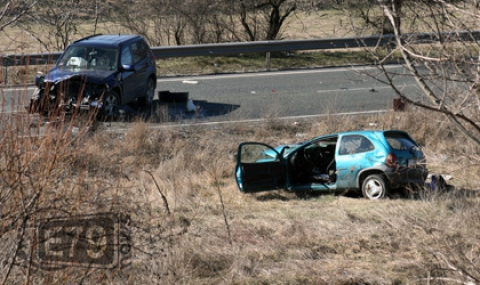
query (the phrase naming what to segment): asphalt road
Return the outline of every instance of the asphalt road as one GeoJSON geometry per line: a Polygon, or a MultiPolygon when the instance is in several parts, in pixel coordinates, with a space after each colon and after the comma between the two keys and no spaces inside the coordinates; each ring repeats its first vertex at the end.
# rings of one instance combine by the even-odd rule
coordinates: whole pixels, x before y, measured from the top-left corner
{"type": "MultiPolygon", "coordinates": [[[[197,113],[187,113],[185,102],[162,102],[155,100],[155,107],[163,106],[163,111],[168,110],[168,120],[173,121],[197,120],[212,121],[238,120],[293,116],[307,116],[331,113],[343,113],[373,111],[380,111],[392,108],[395,94],[391,87],[378,82],[373,77],[383,78],[382,74],[374,67],[343,67],[339,68],[331,68],[253,73],[175,77],[160,78],[157,83],[157,91],[167,90],[171,92],[189,92],[189,97],[198,108],[197,113]],[[363,73],[370,73],[369,77],[363,73]]],[[[0,89],[2,100],[1,113],[24,112],[33,90],[33,86],[20,88],[8,88],[0,89]]],[[[390,66],[388,71],[400,73],[394,81],[410,94],[419,93],[415,84],[409,76],[403,75],[404,69],[399,66],[390,66]]],[[[135,110],[141,113],[143,111],[133,106],[135,110]]]]}

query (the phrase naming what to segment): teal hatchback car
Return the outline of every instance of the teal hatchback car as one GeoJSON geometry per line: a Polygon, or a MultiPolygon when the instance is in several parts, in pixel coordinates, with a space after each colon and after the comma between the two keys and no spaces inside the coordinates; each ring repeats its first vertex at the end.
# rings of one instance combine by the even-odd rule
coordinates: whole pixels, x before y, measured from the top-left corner
{"type": "Polygon", "coordinates": [[[364,197],[371,199],[380,199],[386,196],[391,189],[402,188],[412,185],[423,185],[428,174],[425,157],[415,140],[406,132],[397,130],[379,130],[375,131],[354,131],[331,134],[317,137],[309,141],[291,145],[284,145],[274,148],[263,143],[255,142],[244,142],[239,145],[235,173],[237,184],[241,192],[250,193],[278,189],[283,189],[294,192],[300,197],[304,197],[310,194],[344,192],[352,190],[361,191],[364,197]]]}

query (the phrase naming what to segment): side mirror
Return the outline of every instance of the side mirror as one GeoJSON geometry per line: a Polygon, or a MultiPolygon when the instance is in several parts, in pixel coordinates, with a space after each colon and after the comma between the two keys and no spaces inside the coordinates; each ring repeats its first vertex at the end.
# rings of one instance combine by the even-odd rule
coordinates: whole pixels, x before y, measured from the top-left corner
{"type": "Polygon", "coordinates": [[[130,71],[134,72],[135,70],[135,66],[133,65],[122,65],[122,70],[125,71],[130,71]]]}

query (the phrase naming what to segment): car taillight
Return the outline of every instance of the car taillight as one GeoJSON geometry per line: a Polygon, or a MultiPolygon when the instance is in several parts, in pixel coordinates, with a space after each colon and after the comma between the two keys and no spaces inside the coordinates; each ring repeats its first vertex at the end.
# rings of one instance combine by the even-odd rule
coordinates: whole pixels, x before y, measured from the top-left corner
{"type": "Polygon", "coordinates": [[[393,168],[397,167],[398,163],[398,161],[396,155],[392,153],[389,153],[387,156],[386,161],[385,163],[387,167],[393,168]]]}

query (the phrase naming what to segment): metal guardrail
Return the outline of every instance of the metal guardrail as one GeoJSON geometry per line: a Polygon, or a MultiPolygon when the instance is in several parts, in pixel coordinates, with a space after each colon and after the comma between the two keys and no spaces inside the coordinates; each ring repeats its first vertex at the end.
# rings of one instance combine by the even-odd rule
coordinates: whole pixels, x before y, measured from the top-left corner
{"type": "MultiPolygon", "coordinates": [[[[383,46],[390,44],[394,44],[395,35],[379,35],[377,36],[349,37],[345,38],[272,41],[241,42],[235,43],[204,44],[176,46],[153,47],[152,50],[156,58],[223,55],[231,54],[252,53],[266,53],[282,51],[307,50],[341,49],[383,46]]],[[[417,44],[438,42],[443,41],[476,41],[480,40],[480,31],[461,31],[459,32],[447,32],[439,34],[433,33],[426,33],[404,34],[401,38],[406,41],[413,42],[417,44]]],[[[61,52],[51,52],[49,53],[17,54],[7,55],[0,55],[2,66],[42,65],[55,62],[61,54],[61,52]]]]}
{"type": "MultiPolygon", "coordinates": [[[[382,36],[371,36],[343,38],[323,39],[296,40],[280,41],[263,41],[234,43],[190,45],[184,46],[171,46],[155,48],[152,49],[157,58],[218,55],[246,53],[260,53],[284,51],[303,50],[343,49],[382,46],[389,44],[393,44],[395,39],[395,35],[384,35],[382,36]]],[[[430,33],[406,34],[402,37],[405,40],[412,41],[418,44],[425,43],[430,43],[442,41],[473,41],[480,40],[480,30],[473,32],[447,32],[439,35],[430,33]]]]}

